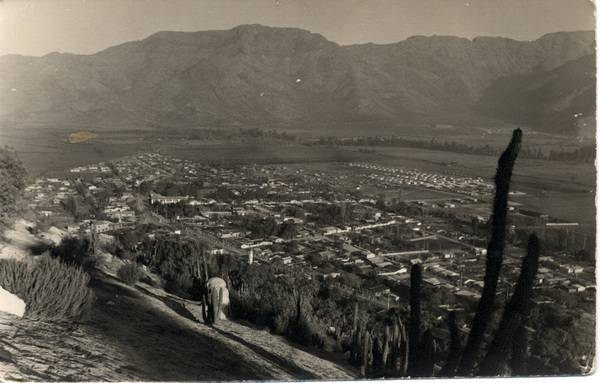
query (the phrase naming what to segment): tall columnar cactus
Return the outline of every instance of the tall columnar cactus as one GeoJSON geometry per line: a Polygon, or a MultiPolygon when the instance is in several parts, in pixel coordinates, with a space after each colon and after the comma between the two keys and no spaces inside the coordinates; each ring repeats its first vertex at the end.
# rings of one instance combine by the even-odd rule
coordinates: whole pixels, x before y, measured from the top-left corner
{"type": "Polygon", "coordinates": [[[523,323],[516,329],[513,340],[511,354],[510,367],[512,371],[512,376],[524,376],[526,373],[526,363],[525,363],[528,345],[528,336],[527,332],[523,323]]]}
{"type": "Polygon", "coordinates": [[[360,359],[359,354],[360,356],[361,339],[358,320],[358,302],[355,302],[354,306],[353,315],[353,325],[351,334],[350,357],[350,362],[354,364],[358,364],[360,359]]]}
{"type": "Polygon", "coordinates": [[[410,309],[409,330],[409,334],[408,338],[409,342],[408,369],[408,376],[422,376],[420,357],[420,342],[421,304],[421,286],[422,276],[421,267],[418,263],[413,265],[411,269],[410,290],[410,309]]]}
{"type": "Polygon", "coordinates": [[[371,371],[372,363],[372,343],[371,332],[366,328],[364,332],[364,337],[360,367],[360,371],[361,377],[366,378],[371,371]]]}
{"type": "Polygon", "coordinates": [[[508,196],[513,167],[521,145],[522,133],[521,129],[516,129],[508,146],[499,159],[495,180],[496,189],[492,217],[492,228],[491,239],[488,245],[487,251],[486,270],[482,295],[472,325],[468,340],[458,368],[458,375],[463,376],[471,375],[476,358],[480,353],[481,344],[485,330],[489,324],[499,276],[503,258],[508,206],[508,196]]]}
{"type": "Polygon", "coordinates": [[[527,254],[523,261],[520,275],[517,282],[513,296],[505,310],[497,331],[490,345],[488,352],[481,365],[479,371],[480,375],[492,376],[500,374],[508,352],[511,341],[516,343],[521,340],[514,335],[522,325],[526,307],[529,302],[535,277],[538,267],[540,250],[538,238],[534,233],[529,238],[528,243],[527,254]]]}
{"type": "Polygon", "coordinates": [[[405,327],[402,323],[398,317],[400,333],[399,348],[399,359],[400,361],[399,368],[400,366],[399,375],[404,377],[407,373],[408,367],[408,361],[409,345],[405,327]]]}
{"type": "Polygon", "coordinates": [[[390,353],[390,346],[393,341],[390,334],[391,332],[389,323],[386,323],[384,333],[383,345],[382,346],[381,365],[382,375],[387,376],[391,373],[389,366],[391,360],[390,353]]]}
{"type": "Polygon", "coordinates": [[[437,346],[430,329],[423,334],[420,347],[421,351],[421,359],[419,371],[419,375],[425,377],[430,377],[434,375],[435,358],[436,350],[437,346]]]}
{"type": "MultiPolygon", "coordinates": [[[[385,326],[383,340],[358,323],[358,304],[355,303],[351,351],[351,361],[360,366],[362,377],[400,377],[411,376],[418,377],[433,376],[436,347],[435,341],[429,329],[422,337],[420,333],[421,319],[421,288],[422,276],[420,264],[411,267],[410,312],[408,337],[404,326],[398,314],[392,314],[385,326]]],[[[522,132],[519,128],[513,132],[512,140],[499,160],[495,178],[496,190],[492,219],[492,235],[488,247],[484,288],[473,322],[467,344],[461,356],[460,350],[461,345],[454,312],[450,313],[449,324],[451,339],[449,354],[440,374],[444,376],[453,376],[457,373],[462,376],[471,375],[477,358],[481,353],[482,339],[490,320],[504,251],[508,205],[508,194],[513,167],[520,147],[522,132]]],[[[479,366],[479,373],[485,375],[497,375],[505,365],[505,355],[512,354],[511,368],[515,374],[522,375],[526,369],[524,363],[527,346],[523,320],[537,270],[539,255],[539,244],[536,236],[532,235],[529,240],[527,252],[513,296],[506,308],[504,315],[486,356],[479,366]],[[508,346],[513,346],[510,353],[508,346]]]]}
{"type": "Polygon", "coordinates": [[[385,376],[383,358],[383,343],[385,342],[385,338],[381,338],[381,339],[373,334],[372,341],[372,370],[371,374],[370,374],[372,378],[376,378],[385,376]]]}
{"type": "Polygon", "coordinates": [[[395,377],[406,376],[408,359],[408,343],[405,328],[400,317],[396,314],[391,316],[392,328],[390,335],[390,355],[388,365],[389,375],[395,377]]]}
{"type": "Polygon", "coordinates": [[[447,377],[453,374],[458,364],[460,357],[461,345],[459,337],[459,329],[456,323],[456,313],[453,311],[451,311],[447,320],[450,331],[451,338],[450,342],[448,355],[445,363],[440,373],[440,376],[447,377]]]}

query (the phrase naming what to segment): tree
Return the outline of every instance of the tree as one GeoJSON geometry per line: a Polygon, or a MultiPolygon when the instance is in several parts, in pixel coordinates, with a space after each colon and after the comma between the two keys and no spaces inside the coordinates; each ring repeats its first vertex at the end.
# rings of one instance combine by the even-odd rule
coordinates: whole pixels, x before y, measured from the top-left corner
{"type": "Polygon", "coordinates": [[[0,149],[0,222],[19,211],[18,203],[26,185],[27,172],[22,162],[11,147],[6,146],[0,149]]]}

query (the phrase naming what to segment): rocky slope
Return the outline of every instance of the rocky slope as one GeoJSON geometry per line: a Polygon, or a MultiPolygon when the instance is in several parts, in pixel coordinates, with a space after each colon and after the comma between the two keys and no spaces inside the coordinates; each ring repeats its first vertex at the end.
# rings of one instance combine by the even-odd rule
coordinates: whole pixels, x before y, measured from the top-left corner
{"type": "Polygon", "coordinates": [[[479,37],[472,40],[448,36],[414,37],[395,44],[340,46],[319,35],[297,29],[244,25],[228,31],[185,32],[160,32],[140,41],[126,43],[92,55],[50,54],[42,57],[0,56],[0,119],[14,123],[80,124],[100,129],[104,126],[124,125],[164,127],[233,124],[280,126],[307,125],[315,128],[335,122],[379,121],[389,124],[456,123],[489,123],[497,120],[524,123],[545,130],[570,132],[576,122],[574,114],[593,115],[595,103],[595,47],[594,32],[565,32],[550,34],[530,43],[495,37],[479,37]],[[535,107],[532,115],[523,112],[523,98],[535,107]],[[551,97],[546,97],[550,84],[554,84],[551,97]]]}

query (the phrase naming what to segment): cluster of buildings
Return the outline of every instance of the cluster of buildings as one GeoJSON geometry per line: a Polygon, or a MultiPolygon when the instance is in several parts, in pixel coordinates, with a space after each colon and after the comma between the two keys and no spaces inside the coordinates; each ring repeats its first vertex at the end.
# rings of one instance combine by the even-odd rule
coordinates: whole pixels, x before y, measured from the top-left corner
{"type": "MultiPolygon", "coordinates": [[[[133,227],[137,224],[154,220],[173,227],[172,234],[193,235],[206,240],[214,251],[252,257],[252,262],[279,262],[313,267],[325,277],[357,282],[377,276],[390,282],[409,285],[410,266],[416,262],[423,264],[424,282],[436,289],[445,289],[459,296],[477,296],[482,292],[485,263],[484,250],[470,244],[461,236],[449,243],[447,233],[459,232],[448,223],[427,216],[407,217],[380,210],[371,196],[351,193],[338,186],[344,175],[333,177],[322,171],[310,171],[300,167],[290,168],[280,165],[249,165],[226,169],[148,153],[112,163],[84,166],[70,169],[70,179],[40,178],[27,188],[32,206],[44,216],[65,216],[65,220],[54,225],[69,235],[87,232],[92,226],[110,242],[111,231],[133,227]],[[70,198],[85,201],[96,201],[105,198],[100,217],[87,217],[76,222],[66,217],[65,208],[70,198]],[[284,236],[272,235],[256,238],[245,224],[249,221],[270,219],[278,225],[292,225],[293,229],[284,236]],[[170,218],[161,215],[160,209],[151,209],[147,203],[158,205],[185,204],[195,207],[195,215],[170,218]],[[330,223],[314,218],[323,206],[340,208],[344,215],[342,222],[330,223]],[[141,191],[144,183],[148,185],[166,184],[161,194],[152,189],[141,191]],[[326,260],[327,268],[317,267],[313,259],[326,260]],[[402,246],[389,244],[394,236],[402,238],[402,246]]],[[[377,187],[397,187],[401,185],[439,189],[457,194],[446,202],[431,204],[431,208],[448,208],[447,204],[460,203],[463,194],[474,197],[492,193],[492,185],[478,178],[439,174],[350,162],[349,167],[361,170],[363,180],[377,187]]],[[[586,276],[592,272],[574,264],[555,264],[554,258],[542,258],[537,286],[562,288],[570,292],[591,291],[594,281],[586,276]]],[[[500,281],[500,290],[508,291],[513,287],[521,267],[522,249],[511,249],[504,266],[508,277],[500,281]]],[[[368,295],[375,300],[388,300],[392,293],[383,284],[369,288],[368,295]]]]}
{"type": "Polygon", "coordinates": [[[366,170],[363,176],[383,187],[391,189],[396,188],[402,185],[408,185],[446,191],[475,197],[490,195],[493,191],[493,185],[480,178],[469,177],[456,174],[439,174],[420,171],[416,169],[412,170],[364,163],[348,163],[349,166],[366,170]]]}

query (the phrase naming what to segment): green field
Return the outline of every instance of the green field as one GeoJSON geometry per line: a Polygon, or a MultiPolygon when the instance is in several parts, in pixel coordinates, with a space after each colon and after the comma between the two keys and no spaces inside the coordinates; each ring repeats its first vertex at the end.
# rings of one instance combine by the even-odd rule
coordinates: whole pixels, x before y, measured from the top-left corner
{"type": "Polygon", "coordinates": [[[273,143],[266,143],[258,141],[236,142],[214,144],[203,141],[181,141],[164,143],[157,151],[162,154],[191,160],[197,162],[225,166],[245,164],[282,164],[305,163],[322,163],[357,161],[368,161],[370,156],[357,151],[340,148],[328,148],[309,146],[299,144],[273,143]]]}
{"type": "Polygon", "coordinates": [[[81,143],[70,143],[68,139],[69,135],[77,130],[53,128],[46,129],[28,128],[28,130],[9,130],[3,129],[0,133],[0,143],[13,147],[25,164],[29,172],[33,176],[62,172],[76,166],[114,160],[132,155],[141,152],[155,150],[155,144],[142,141],[137,137],[112,135],[99,133],[98,137],[81,143]]]}

